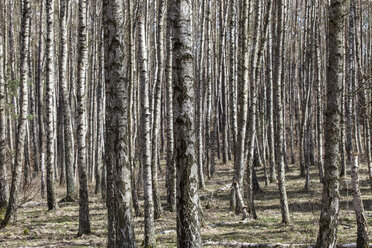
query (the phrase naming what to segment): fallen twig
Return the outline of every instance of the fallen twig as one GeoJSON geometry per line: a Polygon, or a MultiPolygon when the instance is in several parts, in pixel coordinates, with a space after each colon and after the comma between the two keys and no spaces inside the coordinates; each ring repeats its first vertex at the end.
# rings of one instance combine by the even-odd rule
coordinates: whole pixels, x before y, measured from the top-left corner
{"type": "Polygon", "coordinates": [[[247,247],[262,248],[271,248],[288,247],[292,247],[297,246],[299,245],[286,244],[282,244],[278,243],[274,244],[266,244],[252,243],[248,243],[230,242],[218,242],[208,241],[204,243],[204,246],[211,246],[216,245],[230,247],[238,247],[243,248],[247,247]]]}
{"type": "MultiPolygon", "coordinates": [[[[217,246],[235,247],[244,248],[248,247],[259,248],[272,248],[293,247],[302,247],[311,248],[315,247],[314,245],[298,244],[284,244],[278,243],[270,244],[250,243],[240,243],[235,241],[231,242],[223,242],[225,241],[219,242],[211,241],[207,241],[202,245],[207,246],[212,246],[219,245],[217,246]]],[[[337,245],[337,248],[357,248],[357,245],[354,243],[350,244],[343,244],[337,245]]],[[[372,245],[369,245],[370,248],[372,248],[372,245]]]]}

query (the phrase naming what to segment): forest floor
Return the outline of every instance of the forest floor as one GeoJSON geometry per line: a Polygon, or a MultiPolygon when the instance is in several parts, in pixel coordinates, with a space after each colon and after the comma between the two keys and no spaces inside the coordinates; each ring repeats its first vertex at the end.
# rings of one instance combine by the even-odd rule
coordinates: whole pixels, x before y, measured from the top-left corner
{"type": "MultiPolygon", "coordinates": [[[[231,164],[225,165],[217,163],[215,175],[207,181],[205,190],[200,191],[201,201],[203,208],[205,225],[202,229],[202,241],[233,241],[251,243],[268,243],[301,244],[308,245],[315,244],[318,228],[318,222],[320,214],[321,194],[322,187],[319,181],[316,166],[311,167],[311,183],[309,192],[304,190],[305,179],[299,177],[299,167],[291,164],[286,176],[291,223],[287,225],[281,224],[280,204],[277,184],[273,183],[265,187],[262,168],[256,168],[262,192],[255,196],[255,203],[258,219],[241,222],[241,217],[229,210],[229,200],[230,188],[233,171],[231,164]]],[[[0,247],[106,247],[107,219],[107,212],[99,195],[94,195],[91,185],[89,202],[92,234],[76,237],[78,226],[78,203],[59,203],[59,209],[48,213],[46,203],[39,198],[40,193],[34,190],[38,194],[35,198],[23,204],[18,211],[17,222],[10,225],[0,231],[0,247]]],[[[338,239],[341,244],[355,243],[356,237],[356,223],[352,203],[350,182],[344,180],[341,184],[341,209],[339,217],[338,239]]],[[[163,217],[156,221],[156,230],[158,247],[176,247],[176,214],[165,211],[163,217]]],[[[368,223],[372,224],[372,201],[371,192],[367,179],[368,175],[366,165],[362,164],[360,172],[361,187],[368,223]]],[[[142,244],[144,230],[143,217],[135,218],[135,230],[138,247],[142,244]]],[[[57,200],[64,197],[64,187],[57,187],[57,200]]],[[[164,174],[160,180],[160,188],[164,189],[164,174]]],[[[166,203],[164,190],[161,194],[164,207],[166,203]]],[[[34,194],[31,188],[27,194],[34,194]]],[[[4,214],[0,213],[0,220],[4,214]]]]}

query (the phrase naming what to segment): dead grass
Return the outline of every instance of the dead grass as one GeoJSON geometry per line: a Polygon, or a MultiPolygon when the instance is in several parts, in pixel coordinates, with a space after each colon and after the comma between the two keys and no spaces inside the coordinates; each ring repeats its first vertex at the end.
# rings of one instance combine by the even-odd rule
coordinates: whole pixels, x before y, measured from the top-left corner
{"type": "MultiPolygon", "coordinates": [[[[307,193],[304,189],[304,179],[299,177],[299,170],[298,166],[291,165],[287,175],[287,188],[290,211],[291,224],[287,225],[281,224],[279,194],[275,182],[264,188],[262,168],[258,168],[258,174],[263,192],[255,196],[255,201],[258,220],[240,221],[241,216],[237,216],[229,210],[229,193],[232,174],[232,165],[225,165],[217,164],[217,170],[213,178],[206,181],[206,188],[200,192],[201,200],[204,210],[204,217],[205,225],[202,229],[202,236],[204,241],[231,241],[259,243],[314,244],[317,234],[321,200],[321,189],[315,165],[312,169],[310,189],[307,193]]],[[[25,204],[18,210],[18,220],[0,231],[0,247],[106,247],[107,213],[99,195],[94,195],[92,186],[90,186],[90,211],[92,234],[81,237],[76,237],[78,225],[78,203],[59,203],[59,209],[51,212],[47,211],[45,200],[41,200],[39,196],[32,201],[25,204]]],[[[356,229],[355,216],[352,207],[350,186],[348,182],[343,181],[341,187],[341,206],[339,232],[339,243],[354,243],[356,239],[356,229]]],[[[176,247],[176,235],[175,231],[163,232],[176,229],[175,213],[165,212],[162,218],[156,221],[156,228],[158,247],[176,247]]],[[[360,177],[362,181],[362,191],[368,223],[372,223],[372,207],[371,192],[367,179],[368,175],[363,164],[360,177]]],[[[141,245],[143,238],[143,218],[135,218],[137,245],[141,245]]],[[[64,188],[60,186],[57,190],[58,200],[64,197],[64,188]]],[[[164,176],[160,181],[160,188],[164,189],[164,176]]],[[[165,192],[161,192],[164,206],[165,206],[165,192]]],[[[0,219],[4,213],[0,210],[0,219]]]]}

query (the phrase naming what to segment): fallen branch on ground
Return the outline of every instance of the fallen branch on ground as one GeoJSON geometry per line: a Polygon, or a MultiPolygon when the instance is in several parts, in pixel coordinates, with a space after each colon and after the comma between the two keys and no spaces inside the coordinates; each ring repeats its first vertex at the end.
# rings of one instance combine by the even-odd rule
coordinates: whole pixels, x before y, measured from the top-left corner
{"type": "Polygon", "coordinates": [[[293,247],[297,245],[286,244],[282,244],[278,243],[274,244],[267,244],[251,243],[247,243],[229,242],[218,242],[208,241],[204,243],[204,246],[211,246],[216,245],[230,247],[236,247],[243,248],[247,247],[262,248],[270,248],[289,247],[293,247]]]}
{"type": "MultiPolygon", "coordinates": [[[[311,248],[316,247],[312,245],[298,244],[284,244],[278,243],[270,244],[250,243],[229,242],[220,242],[208,241],[203,244],[203,246],[216,246],[214,245],[229,247],[234,247],[245,248],[249,247],[258,248],[272,248],[293,247],[302,247],[311,248]]],[[[345,244],[337,245],[337,248],[357,248],[357,245],[354,243],[350,244],[345,244]]],[[[372,245],[369,245],[370,248],[372,248],[372,245]]]]}

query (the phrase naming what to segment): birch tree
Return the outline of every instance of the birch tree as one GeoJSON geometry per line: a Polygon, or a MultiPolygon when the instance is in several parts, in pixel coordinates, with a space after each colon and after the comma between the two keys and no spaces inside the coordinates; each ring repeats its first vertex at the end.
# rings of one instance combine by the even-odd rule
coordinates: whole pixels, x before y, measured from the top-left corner
{"type": "Polygon", "coordinates": [[[149,79],[147,63],[148,63],[147,50],[144,16],[144,12],[143,12],[145,1],[142,1],[138,18],[138,31],[139,53],[141,77],[140,80],[141,109],[141,138],[142,136],[141,145],[141,160],[143,171],[145,215],[145,235],[144,246],[150,248],[156,245],[154,225],[154,207],[152,189],[151,157],[150,123],[149,93],[149,79]]]}
{"type": "Polygon", "coordinates": [[[192,248],[202,247],[199,217],[198,178],[198,167],[196,158],[195,143],[196,145],[195,134],[194,80],[194,67],[193,63],[194,55],[193,43],[192,4],[192,0],[171,0],[170,8],[168,13],[172,21],[173,33],[173,68],[174,82],[173,86],[174,120],[175,148],[175,157],[177,172],[177,241],[178,247],[192,248]]]}
{"type": "MultiPolygon", "coordinates": [[[[0,38],[0,209],[6,208],[8,203],[8,194],[7,171],[7,154],[6,149],[7,143],[6,138],[6,111],[5,107],[6,99],[4,71],[4,47],[3,40],[4,39],[0,38]]],[[[3,37],[4,30],[0,27],[0,37],[3,37]]],[[[4,16],[1,13],[1,20],[3,21],[4,16]]]]}
{"type": "Polygon", "coordinates": [[[126,78],[124,61],[125,51],[124,40],[125,36],[124,21],[124,7],[121,1],[110,0],[104,2],[103,9],[103,22],[105,34],[104,39],[105,48],[104,52],[105,58],[105,74],[106,94],[106,120],[105,155],[107,182],[107,203],[109,224],[108,227],[108,247],[121,247],[130,248],[135,247],[134,229],[131,210],[132,203],[131,178],[131,167],[129,159],[129,141],[128,130],[128,112],[128,86],[133,83],[126,78]]]}
{"type": "Polygon", "coordinates": [[[0,225],[1,227],[5,227],[9,222],[11,217],[14,216],[18,206],[18,197],[22,170],[22,166],[24,162],[24,148],[27,122],[28,106],[28,73],[27,56],[29,47],[29,43],[27,42],[29,33],[30,3],[28,0],[23,0],[22,5],[22,11],[21,28],[20,39],[21,43],[20,56],[20,113],[18,119],[18,134],[16,142],[15,158],[15,162],[12,174],[12,179],[9,199],[6,213],[4,218],[0,225]]]}
{"type": "Polygon", "coordinates": [[[87,149],[86,144],[86,134],[87,130],[86,123],[86,97],[87,92],[86,87],[87,81],[86,74],[87,76],[88,53],[87,26],[87,19],[86,15],[87,9],[87,0],[79,0],[78,5],[78,16],[79,20],[78,29],[78,65],[77,88],[77,119],[78,123],[77,132],[77,160],[79,176],[79,228],[78,235],[89,234],[91,231],[90,227],[89,210],[88,185],[86,154],[87,149]]]}
{"type": "Polygon", "coordinates": [[[67,25],[69,9],[70,1],[68,0],[61,0],[60,3],[60,60],[60,66],[59,77],[62,90],[62,107],[64,115],[63,117],[64,137],[65,168],[66,174],[66,196],[62,201],[74,201],[76,197],[75,175],[73,170],[74,160],[74,147],[73,143],[74,141],[72,125],[71,107],[69,101],[68,76],[68,72],[67,39],[67,25]]]}
{"type": "Polygon", "coordinates": [[[324,162],[324,172],[323,185],[322,204],[319,225],[319,230],[316,247],[335,247],[337,240],[337,231],[339,207],[339,172],[340,160],[339,147],[340,115],[342,84],[343,40],[343,29],[345,0],[331,0],[328,7],[329,15],[328,19],[329,23],[328,34],[328,61],[326,86],[327,88],[327,95],[324,124],[325,132],[325,141],[324,153],[325,157],[324,162]]]}
{"type": "MultiPolygon", "coordinates": [[[[176,171],[174,153],[174,134],[173,123],[174,119],[173,114],[173,79],[172,75],[173,71],[172,69],[173,61],[173,57],[172,34],[172,26],[170,18],[167,17],[167,53],[166,78],[167,86],[166,84],[167,104],[167,166],[167,200],[170,212],[176,211],[176,178],[177,180],[176,171]]],[[[168,1],[167,9],[168,7],[170,1],[168,1]]],[[[200,180],[199,183],[200,186],[200,180]]]]}
{"type": "Polygon", "coordinates": [[[352,155],[351,176],[352,188],[353,200],[354,210],[356,215],[357,225],[357,247],[369,247],[368,228],[367,220],[365,215],[363,202],[361,196],[359,178],[358,172],[359,168],[359,163],[358,154],[353,150],[352,155]]]}
{"type": "Polygon", "coordinates": [[[154,218],[157,219],[162,216],[162,208],[159,194],[158,183],[158,170],[160,165],[158,163],[159,136],[160,123],[161,107],[161,97],[163,78],[164,68],[163,64],[164,54],[164,44],[163,40],[164,32],[164,24],[165,0],[159,0],[157,22],[157,73],[155,90],[154,95],[153,127],[152,128],[153,132],[152,139],[151,164],[152,174],[152,185],[154,205],[154,218]]]}
{"type": "Polygon", "coordinates": [[[282,218],[282,222],[288,224],[289,222],[289,213],[286,189],[285,178],[285,169],[283,148],[284,138],[283,136],[284,120],[282,108],[282,94],[281,75],[278,73],[281,73],[281,59],[282,53],[281,49],[282,27],[282,0],[276,0],[272,9],[273,13],[273,18],[276,18],[276,29],[273,35],[273,70],[274,92],[276,92],[274,98],[274,107],[277,114],[276,118],[274,119],[275,131],[275,160],[278,167],[278,184],[280,196],[281,210],[282,218]]]}
{"type": "Polygon", "coordinates": [[[54,182],[55,150],[54,150],[56,135],[55,110],[56,112],[55,99],[55,91],[54,68],[54,31],[53,27],[54,21],[53,22],[54,8],[54,0],[47,0],[46,3],[47,34],[46,47],[46,58],[47,56],[46,65],[46,90],[47,94],[46,98],[47,128],[47,191],[47,197],[48,209],[50,210],[58,208],[57,206],[55,193],[54,190],[54,182]]]}
{"type": "Polygon", "coordinates": [[[248,213],[246,207],[244,203],[242,191],[243,181],[243,171],[245,163],[245,141],[247,121],[248,91],[248,38],[245,33],[248,27],[248,4],[249,4],[247,0],[240,0],[241,9],[240,7],[241,14],[239,34],[239,44],[240,50],[238,60],[240,64],[239,68],[238,81],[238,107],[239,111],[238,116],[238,130],[237,134],[236,155],[234,159],[234,171],[233,186],[235,191],[237,203],[237,213],[242,212],[244,220],[248,217],[248,213]]]}

